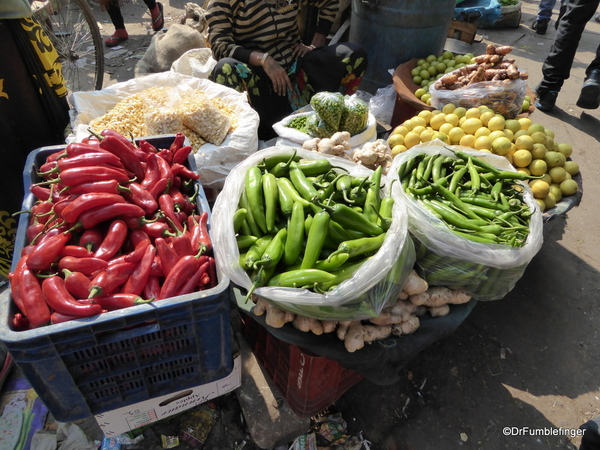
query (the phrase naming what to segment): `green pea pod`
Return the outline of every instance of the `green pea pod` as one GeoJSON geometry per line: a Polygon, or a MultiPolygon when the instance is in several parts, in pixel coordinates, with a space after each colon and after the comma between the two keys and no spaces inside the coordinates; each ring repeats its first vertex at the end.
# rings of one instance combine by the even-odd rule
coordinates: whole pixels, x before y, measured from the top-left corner
{"type": "Polygon", "coordinates": [[[261,236],[265,233],[260,229],[254,217],[254,211],[250,207],[247,193],[245,189],[243,189],[239,202],[240,208],[247,210],[245,220],[247,223],[250,230],[249,234],[257,236],[261,236]]]}
{"type": "Polygon", "coordinates": [[[293,161],[290,165],[289,173],[289,177],[293,185],[302,198],[306,200],[310,201],[317,196],[317,191],[313,185],[309,181],[304,173],[298,166],[298,164],[293,161]]]}
{"type": "Polygon", "coordinates": [[[258,239],[256,236],[246,235],[239,235],[235,237],[239,251],[248,249],[253,245],[255,244],[258,239]]]}
{"type": "Polygon", "coordinates": [[[259,238],[248,250],[245,257],[244,262],[242,265],[245,269],[253,269],[256,261],[260,260],[264,252],[275,236],[270,234],[269,235],[265,235],[259,238]]]}
{"type": "Polygon", "coordinates": [[[317,283],[327,283],[335,280],[336,276],[326,271],[315,269],[299,269],[280,273],[275,275],[268,281],[267,286],[291,287],[294,288],[305,286],[311,286],[317,283]]]}
{"type": "Polygon", "coordinates": [[[323,210],[315,214],[309,231],[307,237],[304,253],[302,260],[301,269],[311,269],[319,258],[322,249],[328,234],[330,218],[329,213],[323,210]]]}
{"type": "Polygon", "coordinates": [[[351,258],[369,253],[378,251],[385,239],[386,235],[387,234],[383,233],[377,236],[362,238],[343,242],[339,245],[337,250],[330,255],[329,259],[338,254],[343,253],[347,253],[351,258]]]}
{"type": "Polygon", "coordinates": [[[245,220],[248,211],[244,208],[238,208],[234,214],[233,217],[234,232],[237,233],[241,227],[245,220]]]}
{"type": "Polygon", "coordinates": [[[260,259],[255,262],[253,268],[257,269],[261,267],[272,267],[277,265],[283,256],[287,234],[287,229],[282,227],[275,235],[263,253],[260,259]]]}
{"type": "Polygon", "coordinates": [[[278,207],[278,195],[279,195],[277,182],[277,178],[271,173],[266,172],[262,177],[262,186],[264,198],[265,212],[265,217],[267,232],[271,233],[274,232],[275,222],[277,217],[278,207]]]}
{"type": "Polygon", "coordinates": [[[305,217],[304,208],[301,203],[295,201],[291,216],[289,220],[288,229],[288,235],[285,243],[283,260],[286,266],[290,266],[297,261],[301,253],[304,241],[304,235],[305,217]]]}
{"type": "Polygon", "coordinates": [[[265,207],[262,180],[262,175],[261,171],[256,165],[248,169],[245,176],[245,190],[247,194],[248,204],[248,209],[252,211],[252,214],[256,223],[264,234],[268,232],[266,224],[265,207]]]}
{"type": "Polygon", "coordinates": [[[371,236],[375,236],[383,233],[383,229],[375,224],[369,221],[366,216],[359,212],[354,210],[350,207],[341,203],[337,203],[331,206],[320,203],[318,203],[322,208],[329,212],[331,219],[335,221],[348,230],[353,230],[361,232],[371,236]]]}

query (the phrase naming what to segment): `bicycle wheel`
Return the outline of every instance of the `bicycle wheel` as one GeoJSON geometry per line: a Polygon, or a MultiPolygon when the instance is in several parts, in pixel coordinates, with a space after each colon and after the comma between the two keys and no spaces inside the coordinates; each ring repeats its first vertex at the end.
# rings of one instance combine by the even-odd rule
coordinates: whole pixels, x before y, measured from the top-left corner
{"type": "Polygon", "coordinates": [[[32,2],[32,9],[36,18],[49,37],[57,52],[62,66],[63,75],[69,92],[96,90],[102,88],[104,72],[104,50],[101,35],[95,18],[87,0],[40,0],[32,2]]]}

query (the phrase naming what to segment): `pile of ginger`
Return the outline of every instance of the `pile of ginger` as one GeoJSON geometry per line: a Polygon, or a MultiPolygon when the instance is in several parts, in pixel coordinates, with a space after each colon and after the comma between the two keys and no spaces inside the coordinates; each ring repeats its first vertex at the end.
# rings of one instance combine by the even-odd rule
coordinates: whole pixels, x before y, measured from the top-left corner
{"type": "Polygon", "coordinates": [[[322,320],[298,315],[282,309],[253,294],[252,298],[255,302],[252,312],[258,316],[265,314],[265,323],[275,328],[282,328],[286,323],[290,323],[297,329],[304,332],[311,332],[316,335],[335,332],[338,338],[343,341],[347,352],[354,352],[362,348],[367,344],[393,336],[405,335],[414,333],[420,326],[420,317],[428,313],[433,317],[439,317],[447,315],[450,311],[450,305],[467,303],[472,298],[465,291],[441,286],[431,286],[413,270],[412,270],[396,303],[383,309],[378,317],[366,320],[346,321],[322,320]]]}

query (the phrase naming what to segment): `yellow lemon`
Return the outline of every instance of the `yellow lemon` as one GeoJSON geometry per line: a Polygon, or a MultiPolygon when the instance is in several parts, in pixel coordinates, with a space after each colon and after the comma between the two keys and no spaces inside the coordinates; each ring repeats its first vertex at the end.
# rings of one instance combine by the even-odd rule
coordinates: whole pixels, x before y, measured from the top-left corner
{"type": "Polygon", "coordinates": [[[407,127],[403,125],[400,125],[393,129],[392,135],[393,134],[398,134],[404,136],[410,131],[407,127]]]}
{"type": "Polygon", "coordinates": [[[517,167],[522,167],[520,168],[528,167],[533,159],[530,150],[521,149],[514,152],[512,156],[513,160],[513,165],[517,167]]]}
{"type": "Polygon", "coordinates": [[[480,137],[476,137],[474,148],[478,150],[487,149],[491,151],[492,147],[492,143],[488,136],[478,136],[480,137]]]}
{"type": "Polygon", "coordinates": [[[562,192],[564,196],[572,195],[576,193],[578,188],[578,187],[577,183],[573,180],[571,179],[567,179],[560,183],[559,187],[562,192]]]}
{"type": "Polygon", "coordinates": [[[443,113],[439,110],[435,109],[431,111],[432,115],[432,116],[437,115],[441,113],[443,113]]]}
{"type": "Polygon", "coordinates": [[[404,145],[405,145],[407,149],[409,149],[420,143],[420,135],[411,131],[405,135],[404,140],[404,145]]]}
{"type": "Polygon", "coordinates": [[[487,127],[483,126],[482,125],[474,134],[476,138],[477,138],[481,136],[488,136],[492,133],[491,132],[487,127]]]}
{"type": "Polygon", "coordinates": [[[496,139],[500,137],[506,137],[506,136],[503,130],[497,130],[489,133],[488,135],[492,141],[492,142],[496,139]]]}
{"type": "Polygon", "coordinates": [[[528,168],[524,167],[522,168],[517,168],[517,172],[523,173],[527,175],[531,175],[531,174],[528,168]]]}
{"type": "Polygon", "coordinates": [[[540,179],[544,181],[550,185],[551,183],[552,185],[552,179],[548,173],[544,173],[541,177],[540,179]]]}
{"type": "Polygon", "coordinates": [[[404,152],[408,150],[406,146],[402,145],[397,145],[393,147],[391,151],[393,156],[404,152]]]}
{"type": "Polygon", "coordinates": [[[449,134],[450,130],[452,130],[454,127],[455,126],[450,123],[444,123],[439,127],[438,131],[443,133],[447,135],[449,134]]]}
{"type": "Polygon", "coordinates": [[[532,150],[535,142],[533,140],[530,135],[524,135],[517,137],[515,141],[515,144],[518,150],[521,149],[532,150]]]}
{"type": "Polygon", "coordinates": [[[411,130],[412,132],[420,135],[425,129],[426,131],[426,127],[421,125],[418,125],[411,130]]]}
{"type": "Polygon", "coordinates": [[[473,117],[469,118],[468,118],[462,123],[461,127],[465,132],[467,134],[474,134],[483,125],[480,119],[473,117]]]}
{"type": "Polygon", "coordinates": [[[480,117],[479,117],[482,122],[484,126],[488,126],[489,122],[493,117],[494,119],[495,114],[493,111],[489,110],[486,110],[481,113],[480,117]]]}
{"type": "Polygon", "coordinates": [[[511,149],[512,143],[508,138],[504,137],[498,137],[492,141],[492,148],[493,152],[499,155],[507,155],[511,149]]]}
{"type": "Polygon", "coordinates": [[[489,149],[479,149],[480,152],[488,153],[492,154],[492,151],[489,149]]]}
{"type": "Polygon", "coordinates": [[[567,172],[566,171],[563,167],[557,166],[559,167],[553,167],[548,170],[548,174],[551,178],[552,182],[558,184],[565,180],[567,172]]]}
{"type": "Polygon", "coordinates": [[[545,201],[544,203],[543,199],[535,199],[536,202],[541,212],[544,212],[545,210],[545,201]]]}
{"type": "Polygon", "coordinates": [[[441,114],[433,115],[431,119],[429,124],[434,130],[438,130],[439,128],[442,124],[446,123],[445,118],[445,114],[443,113],[439,113],[441,114]]]}
{"type": "Polygon", "coordinates": [[[505,128],[510,130],[514,133],[521,129],[521,124],[515,119],[509,119],[505,121],[505,128]]]}
{"type": "Polygon", "coordinates": [[[542,199],[546,197],[550,190],[550,185],[545,181],[538,179],[529,182],[534,198],[542,199]]]}
{"type": "Polygon", "coordinates": [[[511,143],[511,145],[510,149],[508,153],[509,155],[513,155],[517,150],[516,145],[513,143],[511,143]]]}
{"type": "Polygon", "coordinates": [[[559,184],[551,184],[550,187],[550,194],[552,194],[556,200],[558,202],[562,200],[563,193],[562,192],[560,189],[559,184]]]}
{"type": "Polygon", "coordinates": [[[410,119],[406,120],[400,125],[404,127],[408,130],[412,130],[413,126],[413,125],[410,119]]]}
{"type": "MultiPolygon", "coordinates": [[[[420,99],[423,95],[427,93],[426,89],[422,88],[418,88],[414,93],[415,96],[420,99]]],[[[422,110],[425,111],[427,110],[422,110]]]]}
{"type": "Polygon", "coordinates": [[[545,145],[540,143],[535,143],[531,149],[531,153],[534,159],[543,159],[548,151],[545,145]]]}
{"type": "Polygon", "coordinates": [[[397,145],[403,145],[404,143],[404,136],[399,134],[393,134],[389,136],[388,140],[388,144],[390,148],[392,148],[397,145]]]}
{"type": "Polygon", "coordinates": [[[529,128],[532,124],[533,123],[531,119],[527,117],[522,117],[518,119],[517,119],[521,126],[521,129],[526,130],[530,129],[529,128]]]}
{"type": "Polygon", "coordinates": [[[550,151],[545,154],[544,161],[546,162],[549,169],[555,167],[562,167],[566,161],[566,160],[565,156],[561,153],[556,151],[550,151]]]}
{"type": "Polygon", "coordinates": [[[517,138],[524,135],[529,135],[528,131],[526,130],[518,130],[518,131],[514,133],[513,137],[513,141],[516,141],[517,138]]]}
{"type": "Polygon", "coordinates": [[[504,131],[505,136],[511,140],[512,142],[514,139],[514,135],[513,131],[507,128],[505,128],[504,131]]]}
{"type": "Polygon", "coordinates": [[[534,142],[535,143],[537,143],[546,144],[547,140],[547,136],[542,132],[536,131],[538,132],[531,133],[531,129],[526,131],[530,132],[530,136],[534,142]]]}
{"type": "Polygon", "coordinates": [[[458,107],[454,109],[453,114],[457,115],[459,118],[464,117],[466,112],[466,108],[462,107],[458,107]]]}
{"type": "Polygon", "coordinates": [[[460,118],[455,114],[449,113],[451,114],[446,114],[445,120],[447,121],[445,122],[452,124],[453,126],[457,126],[459,122],[460,118]]]}
{"type": "Polygon", "coordinates": [[[544,131],[547,136],[549,136],[554,139],[555,138],[555,134],[553,130],[546,128],[545,127],[544,131]]]}
{"type": "Polygon", "coordinates": [[[558,144],[557,149],[559,152],[563,154],[567,158],[571,156],[573,152],[571,145],[564,143],[560,143],[562,144],[558,144]]]}
{"type": "Polygon", "coordinates": [[[551,151],[557,150],[558,146],[553,138],[552,138],[548,136],[547,135],[545,145],[548,150],[551,151]]]}
{"type": "Polygon", "coordinates": [[[530,101],[528,100],[524,100],[522,104],[521,111],[521,112],[525,112],[528,111],[531,105],[530,101]]]}
{"type": "Polygon", "coordinates": [[[551,192],[549,192],[547,196],[543,199],[545,206],[546,210],[553,208],[556,204],[557,201],[553,193],[551,192]]]}
{"type": "Polygon", "coordinates": [[[452,144],[459,144],[462,138],[466,135],[463,129],[459,127],[453,127],[447,134],[452,144]]]}
{"type": "Polygon", "coordinates": [[[533,159],[528,168],[530,171],[531,175],[536,176],[540,176],[546,173],[547,171],[547,165],[544,159],[533,159]]]}
{"type": "Polygon", "coordinates": [[[426,119],[417,115],[417,116],[411,118],[410,121],[412,125],[412,129],[413,129],[418,126],[423,126],[423,127],[427,126],[427,122],[426,119]]]}
{"type": "Polygon", "coordinates": [[[456,109],[456,105],[455,105],[452,103],[448,103],[442,107],[442,112],[446,114],[450,114],[451,113],[456,109]]]}
{"type": "Polygon", "coordinates": [[[429,124],[429,122],[432,116],[432,111],[428,110],[422,110],[416,115],[419,117],[423,118],[426,122],[426,124],[429,124]]]}
{"type": "Polygon", "coordinates": [[[479,108],[473,107],[468,109],[467,109],[465,113],[465,117],[467,117],[467,119],[471,118],[475,118],[479,119],[480,115],[481,115],[481,111],[479,108]]]}
{"type": "Polygon", "coordinates": [[[438,139],[444,142],[445,143],[450,143],[449,140],[448,136],[444,133],[437,131],[439,132],[434,133],[432,140],[433,139],[438,139]]]}
{"type": "Polygon", "coordinates": [[[470,134],[466,134],[459,140],[459,145],[471,148],[474,148],[475,141],[476,139],[474,135],[470,134]]]}
{"type": "Polygon", "coordinates": [[[428,129],[430,128],[423,130],[420,134],[420,138],[421,142],[427,142],[431,141],[435,132],[433,129],[428,129]]]}
{"type": "Polygon", "coordinates": [[[503,116],[499,115],[495,115],[487,122],[487,127],[492,131],[500,130],[504,130],[505,126],[505,120],[503,116]]]}
{"type": "Polygon", "coordinates": [[[545,127],[542,125],[538,123],[531,123],[529,127],[528,126],[528,131],[532,134],[536,132],[543,132],[545,135],[545,127]]]}
{"type": "Polygon", "coordinates": [[[575,175],[580,172],[579,171],[579,166],[577,162],[569,160],[565,162],[564,166],[563,166],[567,173],[571,175],[575,175]]]}

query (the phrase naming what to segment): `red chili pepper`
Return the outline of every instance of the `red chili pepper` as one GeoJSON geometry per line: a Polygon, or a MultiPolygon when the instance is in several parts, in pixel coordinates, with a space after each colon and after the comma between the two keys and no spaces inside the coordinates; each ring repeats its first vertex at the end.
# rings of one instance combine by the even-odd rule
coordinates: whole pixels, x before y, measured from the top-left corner
{"type": "Polygon", "coordinates": [[[39,170],[37,171],[37,175],[42,178],[49,179],[47,178],[52,176],[59,170],[57,169],[58,165],[57,161],[52,161],[50,162],[46,162],[40,166],[39,170]]]}
{"type": "Polygon", "coordinates": [[[21,313],[17,311],[14,315],[11,322],[13,330],[16,331],[24,331],[30,328],[30,323],[28,318],[21,313]]]}
{"type": "Polygon", "coordinates": [[[50,218],[53,217],[54,213],[53,208],[55,204],[51,201],[40,201],[33,205],[31,212],[31,219],[36,221],[40,223],[47,223],[50,218]]]}
{"type": "Polygon", "coordinates": [[[67,269],[63,269],[65,283],[65,287],[69,292],[72,295],[77,299],[85,299],[89,296],[90,279],[84,273],[80,272],[74,272],[67,269]]]}
{"type": "Polygon", "coordinates": [[[60,150],[49,154],[46,158],[46,162],[56,161],[57,160],[65,156],[66,156],[66,152],[64,150],[60,150]]]}
{"type": "Polygon", "coordinates": [[[159,238],[170,237],[175,236],[168,224],[164,222],[149,222],[141,225],[141,229],[147,233],[151,238],[159,238]]]}
{"type": "Polygon", "coordinates": [[[126,200],[121,196],[116,194],[98,193],[89,193],[79,196],[63,209],[61,214],[62,218],[68,222],[72,223],[76,222],[80,214],[87,210],[103,205],[109,205],[121,203],[126,203],[126,200]]]}
{"type": "Polygon", "coordinates": [[[140,262],[145,253],[148,246],[151,246],[151,242],[149,238],[147,240],[139,242],[136,247],[133,251],[125,255],[124,256],[123,260],[127,262],[131,262],[136,263],[140,262]]]}
{"type": "Polygon", "coordinates": [[[169,184],[173,184],[174,178],[175,178],[170,165],[164,158],[157,157],[157,163],[158,165],[160,178],[166,178],[169,180],[169,184]]]}
{"type": "Polygon", "coordinates": [[[94,252],[98,249],[104,238],[104,233],[100,227],[91,227],[82,231],[79,241],[79,245],[84,247],[88,249],[89,251],[94,252]]]}
{"type": "Polygon", "coordinates": [[[166,277],[161,289],[158,299],[163,299],[175,296],[180,288],[199,268],[199,260],[193,256],[185,256],[179,259],[166,277]]]}
{"type": "Polygon", "coordinates": [[[145,242],[150,240],[150,238],[147,233],[146,233],[142,230],[132,230],[129,234],[129,240],[131,244],[131,245],[134,249],[137,248],[140,243],[145,242]]]}
{"type": "Polygon", "coordinates": [[[162,149],[156,154],[161,158],[163,158],[170,166],[172,163],[173,157],[173,153],[168,149],[162,149]]]}
{"type": "Polygon", "coordinates": [[[99,147],[99,145],[100,141],[95,136],[91,135],[82,139],[82,143],[91,145],[92,146],[99,147]]]}
{"type": "Polygon", "coordinates": [[[53,209],[57,217],[62,217],[62,213],[65,208],[76,199],[79,197],[76,195],[70,195],[68,196],[63,198],[55,202],[53,209]]]}
{"type": "Polygon", "coordinates": [[[175,209],[175,210],[180,211],[182,210],[185,203],[185,198],[183,194],[179,189],[172,185],[169,189],[168,194],[172,197],[175,209]]]}
{"type": "Polygon", "coordinates": [[[183,232],[184,228],[175,214],[174,204],[173,199],[169,194],[164,194],[158,197],[158,203],[161,210],[164,214],[167,219],[171,221],[173,226],[175,227],[178,232],[183,232]]]}
{"type": "Polygon", "coordinates": [[[172,238],[169,243],[170,245],[178,256],[180,258],[187,255],[196,255],[193,247],[190,233],[186,232],[172,238]]]}
{"type": "Polygon", "coordinates": [[[121,169],[124,169],[124,165],[117,156],[109,152],[97,152],[93,153],[87,153],[71,157],[59,159],[57,162],[57,166],[60,172],[67,169],[79,167],[94,166],[105,164],[121,169]]]}
{"type": "Polygon", "coordinates": [[[68,256],[79,258],[86,258],[93,257],[94,253],[87,248],[82,246],[76,245],[66,245],[59,254],[59,258],[63,257],[68,256]]]}
{"type": "Polygon", "coordinates": [[[65,256],[59,260],[58,266],[59,270],[65,269],[76,272],[81,272],[87,275],[90,275],[97,271],[104,270],[109,266],[106,260],[94,257],[90,257],[78,258],[70,256],[65,256]]]}
{"type": "Polygon", "coordinates": [[[140,158],[132,148],[133,144],[129,145],[120,138],[113,135],[107,135],[101,141],[99,147],[114,154],[120,158],[125,167],[133,173],[139,183],[143,180],[145,175],[143,166],[142,166],[140,158]]]}
{"type": "Polygon", "coordinates": [[[169,187],[169,180],[166,178],[161,178],[153,185],[148,188],[149,193],[151,194],[154,199],[157,199],[166,192],[169,187]]]}
{"type": "Polygon", "coordinates": [[[101,149],[98,144],[89,142],[87,143],[70,143],[66,146],[65,151],[67,157],[72,157],[90,153],[101,153],[106,151],[101,149]]]}
{"type": "Polygon", "coordinates": [[[122,247],[128,234],[128,228],[124,220],[116,219],[109,226],[105,236],[101,244],[93,256],[107,261],[117,253],[122,247]]]}
{"type": "Polygon", "coordinates": [[[146,283],[149,277],[156,252],[156,248],[152,245],[149,245],[137,267],[126,282],[123,288],[123,292],[137,294],[141,294],[146,283]]]}
{"type": "Polygon", "coordinates": [[[144,179],[141,183],[143,187],[148,188],[153,185],[159,180],[160,176],[160,169],[158,163],[158,157],[155,153],[151,153],[147,155],[145,174],[144,179]]]}
{"type": "Polygon", "coordinates": [[[106,129],[101,132],[101,136],[105,137],[109,136],[113,136],[117,138],[123,142],[141,161],[145,161],[146,156],[146,152],[140,149],[135,143],[133,139],[129,139],[116,131],[111,129],[106,129]]]}
{"type": "Polygon", "coordinates": [[[180,150],[185,142],[186,137],[183,133],[179,132],[178,133],[177,132],[173,141],[169,146],[169,150],[174,154],[179,150],[180,150]]]}
{"type": "Polygon", "coordinates": [[[185,164],[192,150],[192,146],[191,145],[187,145],[182,147],[174,153],[173,159],[173,163],[181,164],[185,164]]]}
{"type": "Polygon", "coordinates": [[[66,233],[62,232],[46,240],[42,240],[36,247],[29,256],[27,260],[27,266],[30,270],[39,271],[49,269],[51,265],[59,255],[64,246],[68,243],[71,238],[71,233],[66,233]]]}
{"type": "Polygon", "coordinates": [[[41,286],[34,272],[25,266],[20,272],[20,278],[21,296],[24,310],[22,311],[29,320],[32,327],[39,327],[48,323],[50,319],[50,310],[44,298],[41,286]]]}
{"type": "Polygon", "coordinates": [[[206,262],[202,263],[196,272],[192,274],[188,280],[182,284],[176,294],[176,296],[188,294],[195,291],[199,286],[203,277],[205,276],[210,264],[207,260],[206,262]]]}
{"type": "Polygon", "coordinates": [[[13,300],[17,307],[21,312],[25,312],[25,307],[22,300],[21,287],[21,272],[27,267],[26,262],[29,255],[22,255],[19,259],[15,267],[15,271],[8,274],[11,290],[11,295],[13,300]]]}
{"type": "Polygon", "coordinates": [[[120,216],[131,216],[141,218],[144,216],[144,211],[139,206],[128,203],[118,203],[114,204],[102,205],[87,210],[80,214],[77,224],[72,228],[77,228],[81,227],[86,228],[90,228],[95,226],[104,221],[113,219],[120,216]]]}
{"type": "Polygon", "coordinates": [[[129,175],[123,170],[113,168],[98,166],[87,166],[85,167],[77,167],[65,170],[61,172],[58,181],[65,186],[75,186],[79,184],[99,181],[116,180],[120,183],[124,183],[129,181],[129,175]]]}
{"type": "Polygon", "coordinates": [[[82,183],[78,185],[68,187],[66,192],[73,195],[80,195],[88,193],[99,193],[120,194],[127,191],[126,187],[121,186],[117,180],[111,179],[113,180],[108,180],[86,183],[82,183]]]}
{"type": "Polygon", "coordinates": [[[216,265],[215,259],[212,257],[210,257],[209,262],[209,267],[207,273],[210,279],[209,278],[209,283],[208,288],[213,288],[217,286],[218,284],[216,265]]]}
{"type": "Polygon", "coordinates": [[[143,294],[144,298],[153,299],[157,299],[160,292],[161,285],[160,284],[160,280],[159,276],[150,275],[146,284],[143,290],[143,294]]]}
{"type": "Polygon", "coordinates": [[[182,164],[174,163],[171,167],[172,172],[174,176],[177,176],[193,180],[197,180],[200,178],[198,173],[194,172],[182,164]]]}
{"type": "Polygon", "coordinates": [[[155,213],[158,209],[158,204],[153,195],[139,183],[133,182],[128,185],[129,191],[127,194],[127,198],[133,203],[141,207],[146,213],[146,215],[151,215],[155,213]]]}
{"type": "Polygon", "coordinates": [[[110,311],[117,310],[138,305],[152,302],[154,300],[153,298],[145,299],[136,294],[122,292],[124,293],[117,293],[110,296],[98,297],[94,300],[105,309],[110,311]]]}
{"type": "Polygon", "coordinates": [[[33,184],[29,188],[31,193],[38,199],[44,201],[50,200],[51,196],[51,190],[52,189],[41,186],[33,184]]]}
{"type": "Polygon", "coordinates": [[[155,239],[154,244],[156,248],[157,254],[160,259],[161,267],[164,276],[166,277],[177,263],[180,258],[172,247],[168,244],[164,238],[160,237],[155,239]]]}
{"type": "Polygon", "coordinates": [[[41,288],[44,298],[49,306],[57,312],[68,315],[82,317],[87,317],[99,314],[103,308],[99,305],[94,303],[87,304],[78,302],[68,291],[65,287],[64,279],[59,276],[52,276],[43,280],[41,288]]]}
{"type": "Polygon", "coordinates": [[[88,298],[93,298],[103,296],[111,295],[121,286],[126,282],[137,266],[137,263],[126,263],[112,265],[94,277],[90,283],[89,293],[88,298]]]}
{"type": "Polygon", "coordinates": [[[209,215],[207,211],[203,211],[200,215],[199,220],[192,230],[192,245],[195,250],[203,254],[207,253],[211,253],[213,249],[212,242],[208,228],[208,221],[209,215]]]}
{"type": "Polygon", "coordinates": [[[60,313],[56,311],[54,311],[51,315],[50,320],[51,324],[55,324],[64,323],[73,320],[81,319],[83,317],[79,316],[69,315],[60,313]]]}
{"type": "Polygon", "coordinates": [[[46,226],[42,223],[34,223],[36,224],[29,225],[26,230],[26,234],[27,242],[33,242],[36,238],[38,236],[44,231],[45,227],[46,226]]]}
{"type": "Polygon", "coordinates": [[[139,149],[148,154],[155,154],[159,151],[158,150],[155,146],[146,140],[141,138],[138,142],[139,149]]]}

